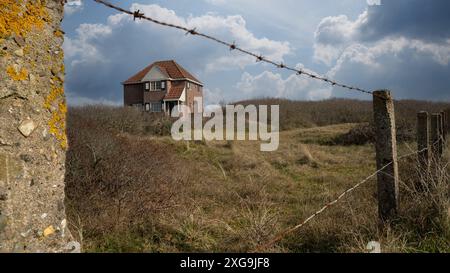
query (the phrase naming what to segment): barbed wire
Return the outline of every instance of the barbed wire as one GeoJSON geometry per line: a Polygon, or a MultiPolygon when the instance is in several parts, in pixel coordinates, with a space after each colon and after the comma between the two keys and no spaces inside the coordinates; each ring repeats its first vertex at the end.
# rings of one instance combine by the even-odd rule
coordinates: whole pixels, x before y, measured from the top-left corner
{"type": "MultiPolygon", "coordinates": [[[[286,65],[282,62],[278,63],[263,56],[239,47],[235,42],[231,43],[221,40],[213,36],[199,32],[196,28],[190,29],[186,27],[161,21],[147,16],[139,10],[133,12],[114,5],[105,0],[93,0],[96,2],[123,13],[133,16],[134,20],[139,19],[143,19],[162,26],[173,28],[183,31],[188,35],[199,36],[227,47],[231,50],[237,51],[255,58],[259,62],[263,62],[274,66],[278,68],[288,70],[294,72],[300,76],[306,76],[312,79],[322,81],[327,83],[334,87],[340,87],[348,90],[376,96],[382,99],[387,99],[383,96],[377,95],[376,93],[356,87],[343,84],[313,73],[286,65]]],[[[309,222],[329,208],[337,203],[347,195],[366,183],[371,179],[394,163],[390,162],[369,176],[352,187],[346,190],[333,201],[328,203],[298,225],[286,230],[282,232],[269,242],[256,248],[256,252],[266,249],[281,240],[287,235],[292,233],[306,225],[309,222]]],[[[414,152],[398,157],[397,160],[398,160],[418,154],[428,150],[428,147],[419,151],[414,152]]],[[[398,103],[398,100],[393,100],[398,103]]]]}
{"type": "Polygon", "coordinates": [[[361,88],[343,84],[327,78],[302,69],[296,68],[286,65],[282,62],[277,62],[269,59],[260,54],[255,53],[240,47],[234,42],[230,43],[217,38],[210,35],[199,32],[196,28],[190,29],[186,27],[161,21],[147,16],[139,10],[133,12],[122,8],[103,0],[93,0],[96,2],[126,14],[132,15],[134,20],[139,19],[143,19],[165,27],[169,27],[184,31],[188,35],[199,36],[225,46],[233,51],[237,51],[255,58],[257,62],[262,62],[273,65],[278,68],[288,70],[294,72],[299,76],[303,75],[315,80],[322,81],[329,84],[334,87],[340,87],[352,91],[354,91],[366,94],[374,95],[374,93],[370,91],[361,88]]]}
{"type": "MultiPolygon", "coordinates": [[[[378,174],[383,172],[387,168],[393,164],[393,160],[378,170],[373,173],[366,178],[350,188],[345,191],[334,200],[330,202],[325,205],[320,209],[307,218],[299,224],[295,226],[281,232],[273,239],[267,243],[264,244],[257,247],[254,252],[260,252],[272,246],[284,238],[288,235],[300,229],[304,226],[309,222],[329,208],[336,204],[347,195],[366,183],[378,174]]],[[[425,148],[419,151],[409,153],[398,157],[397,160],[400,160],[414,155],[419,154],[428,150],[428,148],[425,148]]],[[[437,144],[435,142],[433,145],[437,144]]]]}

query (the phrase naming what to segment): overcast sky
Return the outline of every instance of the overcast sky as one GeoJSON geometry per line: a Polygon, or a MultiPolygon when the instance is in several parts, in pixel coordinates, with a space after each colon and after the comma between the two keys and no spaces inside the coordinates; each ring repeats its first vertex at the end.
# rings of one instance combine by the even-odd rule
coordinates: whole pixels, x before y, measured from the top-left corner
{"type": "MultiPolygon", "coordinates": [[[[163,21],[184,25],[231,42],[235,41],[239,46],[292,66],[302,67],[341,82],[370,90],[381,89],[391,89],[396,98],[403,98],[450,101],[450,0],[390,0],[382,2],[375,0],[169,0],[160,1],[140,0],[110,1],[133,11],[138,9],[147,15],[163,21]]],[[[370,99],[368,95],[361,95],[285,72],[271,66],[258,63],[253,59],[198,37],[187,36],[182,32],[142,21],[138,21],[100,5],[91,0],[73,0],[67,5],[63,26],[66,33],[65,48],[67,73],[66,90],[70,104],[97,103],[122,104],[122,90],[120,83],[154,61],[174,59],[200,79],[205,85],[205,97],[208,104],[259,97],[278,97],[302,100],[316,100],[334,97],[346,97],[370,99]]]]}

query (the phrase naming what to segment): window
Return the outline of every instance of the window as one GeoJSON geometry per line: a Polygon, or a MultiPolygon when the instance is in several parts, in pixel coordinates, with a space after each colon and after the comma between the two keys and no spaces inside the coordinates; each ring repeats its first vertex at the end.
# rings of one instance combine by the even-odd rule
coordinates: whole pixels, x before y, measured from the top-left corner
{"type": "Polygon", "coordinates": [[[151,111],[154,112],[161,112],[162,110],[162,104],[160,103],[151,103],[151,111]]]}
{"type": "Polygon", "coordinates": [[[165,85],[166,83],[167,82],[163,81],[161,83],[161,89],[165,89],[165,85]]]}
{"type": "Polygon", "coordinates": [[[187,82],[187,89],[190,89],[190,82],[187,82]]]}
{"type": "Polygon", "coordinates": [[[151,89],[149,90],[154,91],[160,91],[162,88],[162,82],[160,81],[153,81],[155,82],[151,82],[151,89]]]}
{"type": "Polygon", "coordinates": [[[150,111],[150,104],[146,103],[148,104],[145,104],[145,111],[150,111]]]}
{"type": "Polygon", "coordinates": [[[147,92],[150,88],[150,84],[151,83],[147,82],[145,84],[145,89],[147,92]]]}

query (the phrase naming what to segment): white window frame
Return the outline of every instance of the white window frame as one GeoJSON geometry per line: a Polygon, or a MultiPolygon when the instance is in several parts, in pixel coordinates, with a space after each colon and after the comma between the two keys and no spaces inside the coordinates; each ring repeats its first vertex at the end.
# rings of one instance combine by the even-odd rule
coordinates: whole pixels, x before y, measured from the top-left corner
{"type": "Polygon", "coordinates": [[[150,84],[150,91],[161,91],[162,89],[162,81],[152,81],[150,84]]]}
{"type": "Polygon", "coordinates": [[[150,104],[151,112],[157,113],[162,112],[162,103],[156,102],[155,104],[154,102],[150,104]],[[153,107],[156,106],[158,107],[153,107]],[[159,109],[154,109],[157,108],[159,109]]]}
{"type": "Polygon", "coordinates": [[[146,82],[145,85],[145,90],[148,91],[150,90],[150,82],[146,82]]]}

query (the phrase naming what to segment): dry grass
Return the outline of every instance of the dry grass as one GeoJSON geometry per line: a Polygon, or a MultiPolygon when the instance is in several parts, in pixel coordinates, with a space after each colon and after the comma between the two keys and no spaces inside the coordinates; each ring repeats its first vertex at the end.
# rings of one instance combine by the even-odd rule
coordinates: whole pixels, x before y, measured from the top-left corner
{"type": "MultiPolygon", "coordinates": [[[[174,142],[171,138],[140,129],[133,124],[141,124],[141,114],[132,113],[133,119],[120,126],[110,124],[109,112],[77,109],[70,114],[69,127],[70,148],[67,165],[67,204],[71,225],[80,231],[86,251],[99,252],[243,252],[252,251],[258,245],[269,240],[279,232],[300,222],[340,194],[344,190],[360,181],[375,170],[374,145],[324,145],[327,141],[350,131],[357,124],[347,124],[288,130],[281,133],[279,151],[261,154],[258,142],[224,141],[202,142],[174,142]]],[[[400,252],[449,251],[444,230],[435,227],[444,227],[439,217],[419,229],[413,219],[428,219],[428,195],[422,198],[419,207],[414,201],[418,198],[402,186],[402,212],[396,224],[382,232],[377,229],[376,180],[372,180],[303,228],[265,251],[272,252],[364,252],[368,242],[374,240],[382,242],[383,251],[400,252]]],[[[401,174],[411,174],[413,161],[401,164],[401,174]]],[[[399,153],[409,153],[413,143],[399,145],[399,153]]],[[[402,176],[402,180],[408,185],[416,178],[402,176]]],[[[439,185],[449,186],[443,175],[439,185]]]]}

